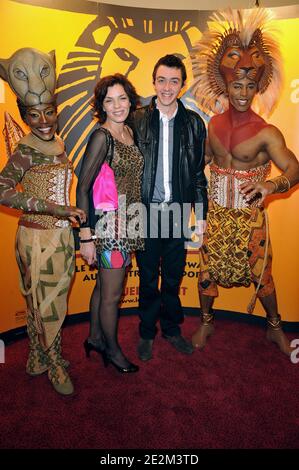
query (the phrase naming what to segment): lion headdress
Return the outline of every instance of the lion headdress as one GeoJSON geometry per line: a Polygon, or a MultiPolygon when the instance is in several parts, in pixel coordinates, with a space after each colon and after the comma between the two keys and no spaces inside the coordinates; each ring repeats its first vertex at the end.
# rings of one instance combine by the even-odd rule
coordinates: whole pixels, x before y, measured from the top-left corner
{"type": "Polygon", "coordinates": [[[4,80],[8,82],[11,88],[17,96],[20,101],[26,106],[30,106],[52,102],[56,85],[55,62],[55,55],[53,51],[48,54],[33,48],[26,47],[18,50],[8,59],[0,59],[0,77],[4,80]]]}
{"type": "Polygon", "coordinates": [[[227,83],[247,77],[256,82],[259,87],[254,106],[257,112],[268,116],[276,103],[282,85],[281,58],[276,31],[272,24],[273,15],[271,11],[259,8],[252,10],[234,10],[228,9],[222,12],[214,13],[211,17],[210,29],[204,33],[194,48],[191,56],[194,78],[192,90],[199,106],[206,114],[211,114],[223,112],[228,108],[227,83]]]}
{"type": "MultiPolygon", "coordinates": [[[[55,54],[53,50],[48,54],[34,48],[26,47],[17,50],[10,58],[6,59],[0,58],[0,78],[7,82],[12,90],[16,95],[19,103],[23,106],[28,107],[43,104],[52,103],[55,99],[56,78],[55,65],[55,54]]],[[[7,154],[10,157],[19,140],[24,136],[24,132],[14,119],[6,111],[5,116],[5,124],[3,132],[5,139],[7,154]]]]}

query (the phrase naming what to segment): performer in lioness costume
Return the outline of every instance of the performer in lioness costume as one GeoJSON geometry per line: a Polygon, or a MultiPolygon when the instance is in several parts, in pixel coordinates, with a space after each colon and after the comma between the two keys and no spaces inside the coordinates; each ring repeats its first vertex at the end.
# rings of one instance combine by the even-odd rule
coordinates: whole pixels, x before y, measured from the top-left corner
{"type": "MultiPolygon", "coordinates": [[[[74,271],[74,241],[69,219],[75,222],[75,217],[85,221],[85,215],[83,211],[69,205],[69,190],[72,174],[71,166],[65,153],[63,141],[55,134],[57,127],[57,115],[54,94],[56,81],[55,76],[54,56],[29,48],[19,49],[10,59],[0,61],[0,76],[8,82],[17,96],[17,103],[22,118],[32,131],[18,141],[17,146],[0,174],[0,204],[25,211],[20,219],[16,240],[16,255],[21,277],[21,290],[26,298],[27,308],[27,327],[30,351],[26,366],[27,373],[34,376],[47,371],[50,382],[58,393],[65,395],[73,393],[73,385],[66,369],[68,362],[61,357],[61,327],[66,314],[68,292],[74,271]],[[16,188],[20,182],[23,188],[22,193],[16,188]]],[[[10,141],[6,147],[10,149],[10,141]]]]}
{"type": "Polygon", "coordinates": [[[262,204],[268,194],[286,192],[299,181],[299,166],[296,157],[287,147],[280,131],[253,111],[251,107],[254,98],[259,112],[267,114],[271,111],[278,97],[281,83],[280,66],[281,62],[278,45],[270,28],[271,13],[261,8],[250,11],[228,11],[213,15],[210,30],[204,34],[196,47],[193,58],[193,69],[195,78],[194,93],[200,106],[206,113],[215,114],[209,122],[208,133],[207,160],[210,164],[211,177],[210,182],[208,224],[200,254],[201,268],[199,286],[202,314],[201,326],[192,337],[194,346],[203,349],[207,339],[214,331],[212,304],[218,293],[217,284],[226,287],[255,284],[256,292],[247,311],[252,312],[258,296],[267,314],[267,338],[278,345],[281,351],[289,355],[292,349],[281,328],[281,318],[278,311],[275,289],[271,273],[271,247],[268,233],[267,214],[262,204]],[[267,181],[271,167],[271,160],[282,172],[281,176],[267,181]]]}

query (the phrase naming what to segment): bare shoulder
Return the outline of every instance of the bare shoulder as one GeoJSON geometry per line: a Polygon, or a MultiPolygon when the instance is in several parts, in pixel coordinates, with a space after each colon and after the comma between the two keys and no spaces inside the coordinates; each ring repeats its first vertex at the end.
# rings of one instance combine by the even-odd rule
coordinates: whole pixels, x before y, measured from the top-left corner
{"type": "Polygon", "coordinates": [[[215,118],[219,116],[214,116],[213,116],[208,123],[208,133],[210,136],[212,132],[213,133],[215,123],[215,121],[216,123],[215,118]]]}
{"type": "Polygon", "coordinates": [[[228,117],[228,113],[226,112],[223,113],[214,115],[210,120],[208,124],[208,131],[212,133],[215,128],[219,128],[219,126],[225,126],[229,124],[228,117]]]}
{"type": "Polygon", "coordinates": [[[284,137],[281,131],[275,126],[271,124],[268,124],[260,131],[262,136],[270,143],[284,143],[284,137]]]}
{"type": "Polygon", "coordinates": [[[212,126],[212,127],[216,124],[223,121],[224,119],[225,121],[225,113],[223,114],[217,114],[211,117],[210,121],[209,122],[209,127],[212,126]]]}

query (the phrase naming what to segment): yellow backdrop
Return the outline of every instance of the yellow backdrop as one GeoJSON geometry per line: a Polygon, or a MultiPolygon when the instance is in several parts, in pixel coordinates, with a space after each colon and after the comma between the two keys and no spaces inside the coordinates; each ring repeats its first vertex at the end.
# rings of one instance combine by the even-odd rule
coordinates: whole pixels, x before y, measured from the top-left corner
{"type": "MultiPolygon", "coordinates": [[[[97,79],[102,75],[118,72],[127,74],[145,100],[153,93],[151,77],[153,66],[159,57],[167,53],[181,53],[187,67],[189,80],[183,92],[183,100],[188,107],[197,107],[188,90],[192,79],[189,52],[193,44],[200,36],[210,12],[159,11],[104,5],[83,1],[76,11],[69,10],[71,2],[60,2],[60,10],[51,8],[51,2],[35,1],[35,7],[26,2],[2,0],[0,8],[1,28],[0,58],[7,58],[20,47],[34,47],[46,51],[55,50],[59,77],[58,94],[61,134],[66,143],[68,153],[76,168],[81,158],[87,136],[95,123],[91,121],[88,103],[97,79]]],[[[270,227],[274,255],[273,268],[281,314],[286,321],[299,321],[299,293],[297,275],[299,260],[298,240],[299,236],[299,221],[298,217],[299,193],[294,190],[289,195],[273,199],[269,205],[270,227]]],[[[290,17],[288,8],[278,8],[277,26],[281,32],[281,46],[284,59],[285,85],[278,107],[271,117],[271,123],[279,127],[284,134],[289,147],[298,155],[299,151],[299,67],[298,63],[299,49],[298,33],[299,23],[299,7],[294,19],[294,8],[290,17]]],[[[0,333],[24,325],[25,321],[25,303],[18,289],[18,275],[14,252],[14,241],[18,218],[16,211],[0,208],[0,215],[0,270],[1,302],[0,333]]],[[[77,271],[69,302],[69,314],[86,312],[95,275],[77,256],[77,271]]],[[[197,290],[198,260],[197,252],[188,251],[186,268],[181,289],[182,306],[197,308],[199,303],[197,290]]],[[[253,288],[220,289],[220,295],[215,304],[215,308],[245,313],[253,288]]],[[[0,78],[0,125],[3,129],[3,115],[6,110],[25,128],[19,116],[14,96],[7,85],[0,78]]],[[[137,306],[138,290],[138,272],[134,262],[127,281],[122,304],[123,308],[137,306]]],[[[0,138],[0,169],[7,160],[3,138],[0,138]]],[[[255,310],[256,315],[264,315],[258,303],[255,310]]],[[[75,203],[75,183],[72,189],[72,203],[75,203]]],[[[279,172],[274,167],[272,172],[275,176],[279,172]]]]}

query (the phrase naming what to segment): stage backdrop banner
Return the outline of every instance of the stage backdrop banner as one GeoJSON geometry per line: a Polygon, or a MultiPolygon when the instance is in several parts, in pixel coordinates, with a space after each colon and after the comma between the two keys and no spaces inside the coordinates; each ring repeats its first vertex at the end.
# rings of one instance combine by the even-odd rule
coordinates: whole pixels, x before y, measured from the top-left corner
{"type": "MultiPolygon", "coordinates": [[[[8,58],[18,49],[24,47],[34,47],[47,52],[55,50],[57,63],[58,89],[59,133],[65,142],[68,155],[74,166],[75,175],[70,201],[75,205],[75,188],[81,160],[88,137],[97,124],[93,119],[89,103],[96,83],[101,76],[118,72],[123,73],[134,83],[145,104],[153,94],[152,71],[157,59],[168,53],[180,54],[187,68],[188,81],[182,92],[182,99],[186,106],[200,112],[190,92],[192,72],[189,54],[194,44],[200,37],[207,24],[211,11],[177,11],[144,9],[114,6],[85,1],[57,1],[53,0],[17,1],[2,0],[0,5],[1,31],[0,58],[8,58]]],[[[298,216],[299,192],[294,190],[286,196],[273,197],[269,205],[270,231],[274,254],[273,271],[282,317],[288,321],[299,321],[299,294],[297,273],[299,262],[299,220],[298,216]]],[[[281,129],[290,148],[299,155],[299,66],[298,62],[299,50],[298,32],[299,26],[299,6],[274,9],[284,61],[285,85],[277,108],[269,121],[281,129]]],[[[14,250],[14,243],[18,219],[17,211],[1,207],[0,212],[1,245],[0,252],[1,311],[0,322],[0,333],[25,325],[25,304],[18,287],[18,274],[14,250]]],[[[89,299],[95,280],[96,272],[85,265],[77,254],[76,273],[69,301],[69,314],[88,312],[89,299]]],[[[180,292],[183,307],[199,308],[197,287],[198,273],[198,252],[190,245],[180,292]]],[[[214,304],[217,309],[244,312],[253,292],[251,288],[220,289],[220,295],[214,304]]],[[[23,128],[27,130],[18,113],[15,96],[7,85],[0,78],[0,125],[2,130],[4,123],[4,112],[8,111],[23,128]]],[[[138,294],[138,270],[134,259],[128,276],[121,305],[124,308],[137,306],[138,294]]],[[[0,137],[0,169],[5,165],[7,157],[3,137],[0,137]]],[[[258,303],[254,311],[258,315],[265,315],[258,303]]],[[[273,167],[272,177],[280,173],[273,167]]]]}

